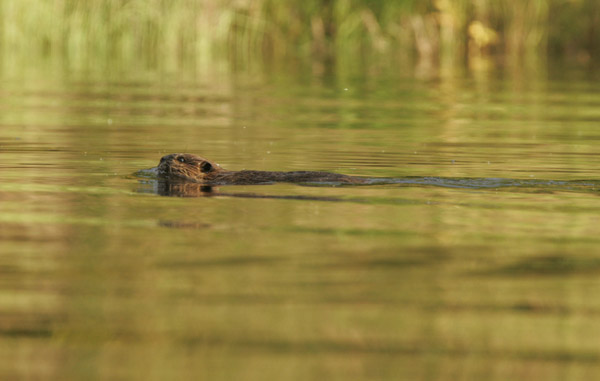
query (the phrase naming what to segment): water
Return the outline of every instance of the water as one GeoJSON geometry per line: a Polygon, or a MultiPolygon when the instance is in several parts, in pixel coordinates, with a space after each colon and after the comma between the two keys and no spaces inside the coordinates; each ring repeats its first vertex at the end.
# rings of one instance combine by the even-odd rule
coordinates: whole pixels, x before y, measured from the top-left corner
{"type": "Polygon", "coordinates": [[[131,71],[103,74],[38,70],[4,71],[0,76],[0,263],[0,379],[415,379],[436,380],[459,379],[593,379],[600,376],[600,281],[599,188],[600,91],[597,73],[559,68],[538,74],[503,71],[418,78],[389,69],[321,76],[299,71],[201,74],[189,77],[131,71]],[[160,195],[155,180],[133,175],[138,170],[155,166],[163,154],[186,151],[207,157],[232,170],[328,170],[358,176],[392,178],[392,183],[361,186],[310,186],[291,184],[219,187],[210,193],[160,195]]]}

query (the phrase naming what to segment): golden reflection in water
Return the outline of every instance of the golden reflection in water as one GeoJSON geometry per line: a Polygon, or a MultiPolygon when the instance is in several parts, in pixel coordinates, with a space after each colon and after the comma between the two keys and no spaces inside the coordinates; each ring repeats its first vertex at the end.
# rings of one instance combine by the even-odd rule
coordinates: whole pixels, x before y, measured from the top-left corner
{"type": "Polygon", "coordinates": [[[24,90],[17,83],[2,89],[0,145],[0,290],[1,378],[87,379],[92,378],[176,379],[189,378],[308,379],[394,379],[403,374],[415,379],[595,379],[600,353],[598,331],[597,191],[591,187],[450,188],[412,183],[354,187],[311,187],[288,184],[220,188],[210,197],[161,197],[153,191],[144,193],[133,172],[155,165],[163,153],[185,151],[207,155],[230,169],[285,170],[327,170],[354,175],[406,178],[410,176],[566,180],[595,179],[598,161],[595,149],[598,98],[586,81],[574,81],[573,90],[560,79],[547,83],[541,77],[522,84],[495,78],[439,78],[431,83],[394,76],[384,71],[365,79],[342,77],[335,82],[305,82],[285,75],[214,83],[205,78],[184,88],[180,83],[157,85],[158,78],[115,84],[51,80],[24,90]]]}

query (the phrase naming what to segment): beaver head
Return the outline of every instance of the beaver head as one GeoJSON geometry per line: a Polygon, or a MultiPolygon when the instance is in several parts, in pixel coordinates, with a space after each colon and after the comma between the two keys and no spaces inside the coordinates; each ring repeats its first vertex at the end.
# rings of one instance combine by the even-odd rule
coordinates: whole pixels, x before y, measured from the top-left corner
{"type": "Polygon", "coordinates": [[[159,176],[174,180],[201,182],[209,180],[215,175],[225,170],[217,164],[194,154],[178,153],[163,156],[158,166],[158,172],[159,176]]]}

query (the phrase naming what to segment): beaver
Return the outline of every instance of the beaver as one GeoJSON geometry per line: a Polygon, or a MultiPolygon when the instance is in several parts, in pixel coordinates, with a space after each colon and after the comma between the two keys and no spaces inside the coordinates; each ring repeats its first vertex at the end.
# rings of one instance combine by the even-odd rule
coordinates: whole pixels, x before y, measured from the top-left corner
{"type": "Polygon", "coordinates": [[[194,154],[182,153],[176,153],[162,157],[157,168],[157,173],[159,177],[175,182],[190,182],[209,185],[242,185],[265,184],[279,182],[304,183],[362,184],[368,183],[368,179],[335,173],[315,171],[296,171],[288,172],[248,170],[236,171],[228,171],[217,164],[194,154]]]}
{"type": "MultiPolygon", "coordinates": [[[[348,199],[343,199],[338,197],[332,196],[291,195],[250,193],[238,192],[221,192],[217,186],[207,185],[199,183],[183,182],[159,181],[157,185],[152,192],[162,196],[183,197],[229,197],[240,198],[263,199],[307,200],[312,201],[324,201],[335,202],[348,201],[348,199]]],[[[357,202],[362,200],[353,200],[357,202]]]]}

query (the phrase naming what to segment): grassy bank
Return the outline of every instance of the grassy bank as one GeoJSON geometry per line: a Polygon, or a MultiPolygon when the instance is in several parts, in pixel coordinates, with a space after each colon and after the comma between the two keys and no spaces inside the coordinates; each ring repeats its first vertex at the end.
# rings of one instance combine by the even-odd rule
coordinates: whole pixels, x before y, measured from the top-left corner
{"type": "Polygon", "coordinates": [[[310,59],[328,59],[343,54],[398,52],[402,55],[436,63],[440,59],[464,60],[471,57],[494,56],[512,60],[528,57],[560,56],[586,63],[600,54],[600,3],[596,0],[441,0],[428,1],[408,0],[385,1],[371,0],[309,0],[301,2],[266,0],[8,0],[0,3],[0,50],[3,57],[19,56],[32,57],[49,56],[64,57],[76,61],[142,60],[159,65],[176,66],[184,62],[209,62],[215,58],[260,59],[299,57],[310,59]]]}

